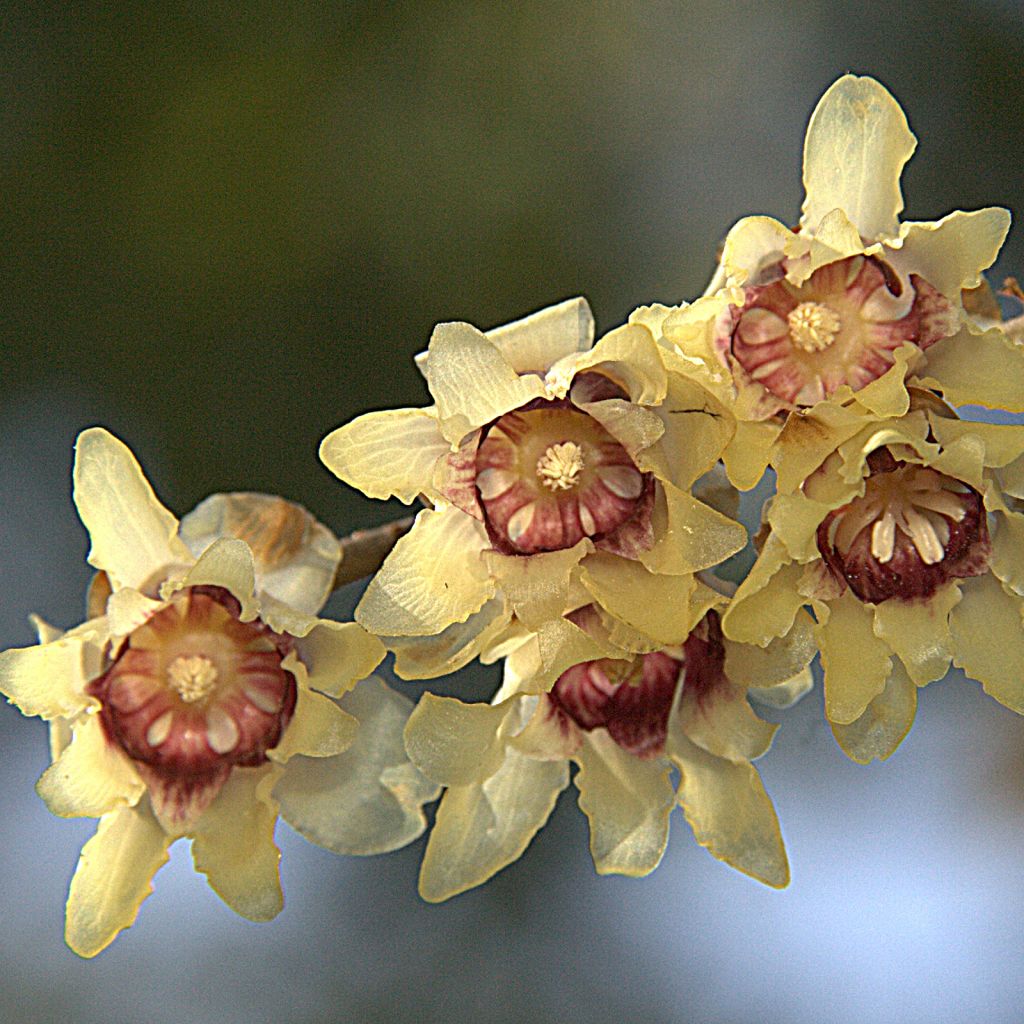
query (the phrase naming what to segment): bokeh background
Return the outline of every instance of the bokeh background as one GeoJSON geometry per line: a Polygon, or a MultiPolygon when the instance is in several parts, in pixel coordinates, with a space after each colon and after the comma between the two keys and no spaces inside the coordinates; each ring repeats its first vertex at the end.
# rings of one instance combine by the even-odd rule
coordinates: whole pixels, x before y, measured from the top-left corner
{"type": "MultiPolygon", "coordinates": [[[[212,490],[261,489],[299,500],[340,533],[396,515],[337,484],[315,458],[321,436],[367,408],[423,403],[425,392],[411,362],[437,320],[464,319],[486,328],[574,294],[588,295],[603,330],[646,301],[678,302],[703,290],[717,243],[738,216],[763,211],[796,222],[803,127],[818,96],[843,71],[875,74],[899,97],[922,143],[903,180],[910,218],[997,203],[1024,211],[1024,30],[1019,3],[686,3],[80,4],[9,2],[0,15],[0,288],[0,646],[30,644],[29,611],[67,627],[82,618],[86,540],[69,500],[71,445],[81,427],[102,423],[131,443],[168,506],[182,514],[212,490]]],[[[181,842],[135,926],[94,963],[81,962],[61,944],[63,893],[90,823],[51,819],[31,790],[47,759],[44,727],[0,706],[0,1019],[15,1022],[587,1022],[1019,1022],[1024,991],[1023,723],[955,675],[924,692],[914,732],[887,765],[862,768],[846,762],[824,726],[817,693],[792,710],[761,770],[781,816],[795,880],[776,894],[716,863],[695,844],[680,814],[664,864],[647,880],[597,879],[587,857],[585,823],[569,794],[525,858],[482,889],[435,908],[419,902],[414,886],[422,844],[376,860],[336,859],[279,828],[288,906],[276,923],[255,927],[233,916],[193,873],[181,842]]],[[[1024,274],[1024,232],[1016,228],[994,275],[1024,274]]],[[[342,615],[359,595],[344,593],[331,609],[342,615]]]]}

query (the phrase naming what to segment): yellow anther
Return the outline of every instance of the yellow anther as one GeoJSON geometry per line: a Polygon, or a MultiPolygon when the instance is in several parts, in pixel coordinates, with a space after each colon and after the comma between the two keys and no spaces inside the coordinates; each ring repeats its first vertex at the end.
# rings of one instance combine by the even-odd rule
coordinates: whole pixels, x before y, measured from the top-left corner
{"type": "Polygon", "coordinates": [[[808,301],[799,304],[788,316],[789,335],[794,345],[807,352],[814,352],[824,350],[832,344],[841,326],[841,322],[837,313],[827,305],[808,301]]]}
{"type": "Polygon", "coordinates": [[[554,491],[570,489],[578,483],[584,464],[582,449],[574,442],[569,441],[551,445],[537,461],[536,472],[543,485],[554,491]]]}
{"type": "Polygon", "coordinates": [[[216,687],[217,671],[212,661],[204,656],[179,656],[167,667],[167,680],[185,703],[195,703],[208,697],[216,687]]]}

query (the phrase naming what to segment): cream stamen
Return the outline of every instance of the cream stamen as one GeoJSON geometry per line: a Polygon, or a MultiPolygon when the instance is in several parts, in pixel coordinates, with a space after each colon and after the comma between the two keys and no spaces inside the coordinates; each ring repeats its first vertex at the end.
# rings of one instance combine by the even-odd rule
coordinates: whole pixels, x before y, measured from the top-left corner
{"type": "Polygon", "coordinates": [[[807,352],[823,351],[832,344],[841,326],[841,322],[837,313],[827,305],[809,301],[800,304],[790,312],[787,319],[790,337],[794,345],[807,352]]]}
{"type": "Polygon", "coordinates": [[[217,679],[217,671],[211,660],[204,656],[178,656],[167,669],[167,680],[185,703],[194,703],[205,699],[214,691],[217,679]]]}
{"type": "Polygon", "coordinates": [[[572,489],[578,482],[584,466],[582,449],[574,441],[552,444],[537,461],[536,472],[543,485],[554,491],[572,489]]]}

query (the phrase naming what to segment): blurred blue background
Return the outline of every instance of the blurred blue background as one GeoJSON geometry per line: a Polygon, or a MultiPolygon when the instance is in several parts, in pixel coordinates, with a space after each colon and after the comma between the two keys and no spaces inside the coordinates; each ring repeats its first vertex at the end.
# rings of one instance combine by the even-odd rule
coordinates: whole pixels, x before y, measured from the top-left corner
{"type": "MultiPolygon", "coordinates": [[[[133,446],[166,503],[181,514],[213,490],[261,489],[299,500],[340,533],[392,517],[397,510],[365,500],[334,482],[315,458],[320,437],[367,408],[423,403],[424,391],[409,357],[424,346],[434,321],[461,318],[488,327],[576,293],[587,295],[604,330],[645,301],[678,302],[703,290],[718,241],[738,216],[763,211],[796,222],[803,127],[819,94],[845,70],[877,75],[901,101],[922,144],[903,178],[908,216],[925,220],[958,208],[1024,204],[1024,28],[1018,3],[550,3],[119,5],[10,2],[0,16],[0,163],[3,179],[0,327],[0,646],[30,643],[29,611],[67,627],[82,618],[86,541],[69,500],[71,444],[81,427],[103,423],[133,446]]],[[[888,764],[863,769],[846,761],[823,724],[818,693],[791,711],[761,770],[780,814],[793,865],[793,886],[776,894],[718,864],[696,846],[680,814],[664,864],[647,880],[597,879],[588,860],[585,822],[569,796],[523,860],[482,889],[435,908],[414,893],[421,844],[385,859],[337,859],[280,830],[288,907],[275,923],[255,927],[233,916],[193,873],[181,843],[134,927],[94,963],[81,962],[62,946],[62,902],[78,851],[93,825],[50,818],[31,790],[47,759],[44,727],[0,706],[0,1018],[14,1022],[587,1022],[1019,1022],[1021,1017],[1024,723],[956,676],[926,689],[913,733],[888,764]]],[[[993,277],[1024,273],[1024,233],[1015,230],[993,277]]],[[[340,615],[358,595],[342,594],[332,609],[340,615]]]]}

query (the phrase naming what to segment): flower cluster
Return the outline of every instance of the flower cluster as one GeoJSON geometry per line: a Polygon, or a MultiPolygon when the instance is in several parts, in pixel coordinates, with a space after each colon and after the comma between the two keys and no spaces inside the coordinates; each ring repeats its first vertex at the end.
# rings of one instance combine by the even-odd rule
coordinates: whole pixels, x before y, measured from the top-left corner
{"type": "Polygon", "coordinates": [[[768,217],[744,217],[728,232],[709,288],[691,304],[639,306],[625,324],[597,338],[588,303],[574,298],[493,330],[443,322],[418,360],[432,405],[366,413],[324,438],[320,458],[337,477],[371,497],[421,505],[411,526],[339,540],[301,508],[275,496],[213,495],[179,523],[158,502],[127,447],[97,427],[78,438],[74,499],[92,540],[88,621],[64,633],[39,623],[40,645],[0,654],[0,690],[24,712],[50,721],[53,759],[37,788],[53,813],[100,818],[70,887],[66,938],[76,952],[92,956],[132,921],[171,842],[190,837],[196,867],[236,912],[263,921],[282,908],[273,833],[278,815],[307,838],[340,853],[371,854],[401,847],[425,831],[424,807],[444,789],[423,858],[419,890],[439,902],[482,883],[522,855],[572,777],[588,821],[596,871],[640,876],[655,869],[666,848],[671,811],[679,805],[698,842],[720,860],[775,888],[789,884],[788,861],[775,811],[753,763],[768,751],[776,728],[753,705],[785,709],[812,687],[811,661],[820,656],[826,716],[841,749],[858,762],[889,758],[912,726],[919,688],[958,666],[1008,709],[1024,714],[1024,425],[961,419],[964,404],[1024,413],[1024,349],[981,275],[994,262],[1010,225],[1005,209],[952,213],[936,222],[901,222],[900,172],[917,144],[896,101],[874,80],[845,75],[825,93],[811,119],[804,148],[805,200],[796,230],[768,217]],[[425,692],[416,707],[370,675],[389,651],[399,677],[433,680],[473,662],[504,662],[503,682],[489,703],[469,703],[425,692]],[[316,617],[337,585],[371,575],[350,624],[316,617]],[[738,497],[767,477],[772,487],[753,538],[737,519],[738,497]],[[726,561],[752,544],[752,566],[738,581],[726,561]]]}

